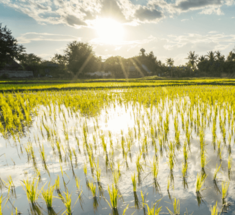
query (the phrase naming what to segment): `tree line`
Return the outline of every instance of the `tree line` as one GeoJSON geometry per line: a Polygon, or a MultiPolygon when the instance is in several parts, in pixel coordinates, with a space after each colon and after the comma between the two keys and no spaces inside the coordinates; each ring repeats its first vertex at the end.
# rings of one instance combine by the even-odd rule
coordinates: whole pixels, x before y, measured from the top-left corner
{"type": "Polygon", "coordinates": [[[190,51],[187,55],[187,61],[185,65],[178,66],[174,66],[174,60],[171,58],[167,58],[165,62],[159,61],[152,51],[148,53],[142,48],[137,56],[127,59],[120,56],[114,56],[110,57],[103,62],[101,57],[96,56],[91,45],[90,44],[76,41],[69,42],[63,54],[55,54],[50,61],[44,60],[40,57],[32,53],[26,53],[26,49],[21,45],[19,45],[16,39],[12,36],[12,32],[0,23],[0,70],[4,68],[13,58],[19,62],[23,69],[32,71],[36,74],[44,71],[42,70],[49,62],[57,65],[55,72],[55,76],[61,74],[62,76],[75,77],[85,77],[88,72],[102,71],[106,72],[110,72],[114,74],[116,78],[128,76],[129,68],[135,67],[137,72],[139,72],[142,76],[149,75],[143,68],[143,64],[151,71],[151,75],[159,75],[179,77],[186,76],[219,76],[223,73],[228,73],[230,74],[235,72],[235,47],[226,57],[219,51],[209,51],[206,55],[198,56],[194,51],[190,51]]]}

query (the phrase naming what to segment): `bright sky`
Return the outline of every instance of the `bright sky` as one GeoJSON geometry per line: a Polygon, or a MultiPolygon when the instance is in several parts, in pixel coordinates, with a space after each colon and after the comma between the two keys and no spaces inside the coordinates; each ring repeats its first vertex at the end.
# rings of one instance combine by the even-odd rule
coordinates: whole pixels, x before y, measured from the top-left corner
{"type": "Polygon", "coordinates": [[[159,60],[165,62],[166,58],[172,57],[175,61],[175,65],[185,64],[188,51],[194,51],[200,55],[205,55],[210,51],[215,51],[219,50],[226,56],[235,46],[235,0],[0,0],[0,22],[3,26],[7,25],[18,42],[26,47],[27,53],[33,53],[45,59],[51,59],[56,52],[62,54],[68,43],[77,40],[84,42],[89,42],[93,46],[95,53],[105,59],[111,56],[122,56],[128,58],[139,54],[139,49],[144,48],[148,54],[152,50],[159,60]]]}

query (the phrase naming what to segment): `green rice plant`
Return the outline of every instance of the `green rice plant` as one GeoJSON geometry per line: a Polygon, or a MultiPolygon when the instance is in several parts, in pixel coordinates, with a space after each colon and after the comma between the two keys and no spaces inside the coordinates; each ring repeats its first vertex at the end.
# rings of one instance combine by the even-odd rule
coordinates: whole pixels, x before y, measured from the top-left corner
{"type": "Polygon", "coordinates": [[[153,158],[152,171],[154,179],[157,179],[158,173],[158,162],[157,164],[156,159],[153,158]]]}
{"type": "Polygon", "coordinates": [[[56,140],[56,145],[58,152],[59,157],[59,161],[62,162],[62,157],[60,145],[60,141],[58,140],[56,140]]]}
{"type": "Polygon", "coordinates": [[[221,163],[218,167],[216,163],[216,169],[213,176],[213,180],[215,181],[217,177],[217,175],[221,167],[221,163]]]}
{"type": "Polygon", "coordinates": [[[66,210],[62,213],[68,215],[72,215],[72,211],[71,204],[72,200],[71,199],[71,194],[69,194],[68,189],[66,193],[64,191],[65,197],[64,197],[61,195],[60,197],[62,200],[66,208],[66,210]]]}
{"type": "Polygon", "coordinates": [[[201,153],[201,168],[204,169],[206,165],[206,153],[204,149],[201,153]]]}
{"type": "Polygon", "coordinates": [[[147,215],[159,215],[162,207],[155,209],[155,207],[154,205],[151,209],[146,203],[147,209],[147,215]]]}
{"type": "MultiPolygon", "coordinates": [[[[142,206],[144,209],[144,204],[146,203],[144,194],[143,193],[141,189],[141,196],[142,202],[142,206]]],[[[146,195],[148,195],[147,193],[146,195]]]]}
{"type": "Polygon", "coordinates": [[[129,206],[129,203],[123,211],[122,215],[125,215],[127,210],[129,206]]]}
{"type": "Polygon", "coordinates": [[[1,181],[6,185],[4,186],[8,187],[8,200],[10,197],[10,193],[11,191],[14,196],[15,192],[15,187],[11,176],[8,177],[8,182],[5,182],[2,178],[1,181]]]}
{"type": "Polygon", "coordinates": [[[159,202],[161,200],[156,201],[158,202],[155,202],[151,208],[145,203],[143,204],[147,206],[147,215],[159,215],[162,209],[162,207],[159,207],[159,202]]]}
{"type": "Polygon", "coordinates": [[[220,150],[221,146],[221,140],[217,140],[217,144],[218,152],[220,150]]]}
{"type": "Polygon", "coordinates": [[[112,189],[110,189],[109,185],[108,187],[108,191],[110,199],[110,203],[106,200],[108,204],[110,207],[110,208],[117,209],[118,203],[119,194],[118,196],[118,190],[114,185],[113,183],[112,185],[112,189]]]}
{"type": "Polygon", "coordinates": [[[34,178],[33,179],[31,183],[27,178],[27,180],[23,180],[23,182],[22,186],[26,193],[28,201],[32,203],[33,204],[35,203],[38,198],[40,194],[40,191],[38,189],[38,183],[39,181],[34,178]]]}
{"type": "Polygon", "coordinates": [[[46,204],[48,209],[52,208],[53,198],[54,197],[53,194],[55,187],[56,186],[50,186],[50,182],[48,185],[48,189],[47,190],[43,190],[43,187],[41,193],[42,193],[42,197],[44,200],[46,204]]]}
{"type": "Polygon", "coordinates": [[[229,186],[229,182],[224,182],[223,180],[222,185],[222,200],[224,200],[227,196],[227,194],[229,186]]]}
{"type": "Polygon", "coordinates": [[[2,213],[2,208],[3,196],[1,194],[0,199],[0,215],[4,215],[2,213]]]}
{"type": "Polygon", "coordinates": [[[183,178],[185,178],[187,173],[188,165],[187,161],[186,163],[182,163],[182,172],[183,178]]]}
{"type": "Polygon", "coordinates": [[[162,152],[163,148],[163,141],[162,137],[159,137],[159,142],[160,152],[162,152]]]}
{"type": "Polygon", "coordinates": [[[107,152],[107,145],[105,141],[105,136],[103,135],[101,135],[101,142],[105,155],[107,152]]]}
{"type": "Polygon", "coordinates": [[[117,185],[119,180],[120,176],[119,172],[115,170],[113,173],[114,184],[117,185]]]}
{"type": "Polygon", "coordinates": [[[97,182],[100,182],[101,173],[101,169],[100,168],[96,168],[96,176],[97,182]]]}
{"type": "Polygon", "coordinates": [[[199,194],[202,187],[204,183],[207,176],[204,175],[204,174],[200,176],[197,174],[196,185],[196,193],[199,194]]]}
{"type": "Polygon", "coordinates": [[[183,148],[183,150],[184,162],[187,163],[188,157],[187,147],[187,143],[185,141],[183,148]]]}
{"type": "Polygon", "coordinates": [[[170,152],[174,152],[175,150],[175,145],[171,140],[169,143],[169,150],[170,152]]]}
{"type": "Polygon", "coordinates": [[[136,167],[138,175],[140,174],[140,173],[143,169],[142,164],[140,162],[140,158],[141,160],[142,153],[140,153],[137,157],[136,163],[136,167]]]}
{"type": "Polygon", "coordinates": [[[131,176],[132,183],[133,187],[133,192],[136,192],[137,190],[137,186],[135,172],[134,175],[131,176]]]}
{"type": "Polygon", "coordinates": [[[229,154],[228,163],[228,171],[230,171],[232,166],[232,158],[229,154]]]}
{"type": "Polygon", "coordinates": [[[83,170],[86,177],[87,177],[87,167],[86,162],[83,167],[83,170]]]}
{"type": "Polygon", "coordinates": [[[118,160],[117,164],[117,168],[119,175],[120,176],[121,176],[120,163],[118,160]]]}
{"type": "Polygon", "coordinates": [[[41,156],[44,166],[44,167],[47,171],[46,157],[44,147],[44,145],[42,145],[41,147],[40,145],[40,150],[41,156]]]}
{"type": "Polygon", "coordinates": [[[80,184],[80,180],[76,177],[75,176],[76,186],[78,191],[80,191],[81,187],[80,184]]]}
{"type": "Polygon", "coordinates": [[[200,134],[199,132],[200,140],[201,151],[204,151],[205,144],[204,139],[204,133],[203,129],[200,129],[200,134]]]}
{"type": "Polygon", "coordinates": [[[96,197],[96,185],[92,182],[88,182],[88,186],[92,193],[93,197],[96,197]]]}
{"type": "Polygon", "coordinates": [[[171,171],[173,171],[174,165],[174,156],[173,152],[169,152],[168,157],[169,159],[168,164],[170,168],[171,171]]]}
{"type": "MultiPolygon", "coordinates": [[[[211,205],[211,215],[218,215],[219,212],[218,213],[217,202],[216,200],[216,204],[212,207],[211,205]]],[[[219,214],[220,215],[222,213],[219,214]]]]}
{"type": "Polygon", "coordinates": [[[228,144],[231,145],[231,140],[232,136],[230,132],[228,139],[228,144]]]}
{"type": "Polygon", "coordinates": [[[175,197],[174,199],[173,204],[173,210],[174,212],[171,211],[171,209],[170,211],[168,207],[166,207],[170,214],[173,215],[180,215],[180,202],[179,198],[178,201],[175,197]]]}
{"type": "Polygon", "coordinates": [[[59,175],[57,175],[57,179],[55,181],[55,185],[54,185],[58,191],[60,188],[60,180],[59,175]]]}
{"type": "Polygon", "coordinates": [[[171,182],[169,178],[168,177],[167,186],[167,191],[169,191],[171,182]]]}

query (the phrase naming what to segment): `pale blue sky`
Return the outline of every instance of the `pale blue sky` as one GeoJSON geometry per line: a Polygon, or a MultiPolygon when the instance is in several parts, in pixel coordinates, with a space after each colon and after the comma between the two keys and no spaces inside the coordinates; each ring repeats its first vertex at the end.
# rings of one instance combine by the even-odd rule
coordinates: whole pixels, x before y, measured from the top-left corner
{"type": "Polygon", "coordinates": [[[175,61],[175,65],[185,64],[188,51],[195,51],[200,55],[205,55],[210,51],[215,51],[219,50],[226,56],[235,46],[235,0],[78,0],[0,0],[0,22],[3,26],[7,25],[18,42],[26,47],[27,53],[34,53],[45,59],[51,59],[55,53],[62,53],[68,43],[77,40],[84,42],[89,42],[94,48],[96,55],[100,56],[104,59],[110,56],[114,56],[119,55],[125,57],[131,57],[139,54],[139,50],[143,48],[148,52],[153,51],[157,58],[165,62],[166,58],[172,57],[175,61]],[[105,20],[113,20],[117,22],[113,25],[105,20]],[[105,35],[100,33],[100,28],[105,31],[105,35]],[[124,34],[119,37],[121,30],[124,34]],[[109,40],[107,35],[111,37],[114,39],[109,40]],[[104,28],[104,23],[108,28],[104,28]]]}

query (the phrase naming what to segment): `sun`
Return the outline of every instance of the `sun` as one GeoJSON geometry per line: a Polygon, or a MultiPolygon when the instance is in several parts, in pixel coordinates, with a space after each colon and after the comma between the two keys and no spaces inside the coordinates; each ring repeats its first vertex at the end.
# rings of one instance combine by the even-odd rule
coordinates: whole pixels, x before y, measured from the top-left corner
{"type": "Polygon", "coordinates": [[[123,39],[124,31],[122,25],[118,22],[112,19],[104,18],[100,19],[97,19],[95,23],[95,28],[99,37],[99,40],[104,43],[111,44],[116,44],[120,43],[123,39]]]}

